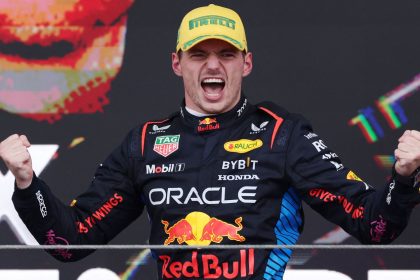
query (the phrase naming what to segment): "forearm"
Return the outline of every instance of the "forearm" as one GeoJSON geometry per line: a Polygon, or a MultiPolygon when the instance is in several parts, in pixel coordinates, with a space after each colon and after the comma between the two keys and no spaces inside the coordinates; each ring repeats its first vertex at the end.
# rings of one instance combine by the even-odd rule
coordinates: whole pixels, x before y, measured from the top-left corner
{"type": "MultiPolygon", "coordinates": [[[[19,215],[32,234],[41,245],[76,245],[93,243],[93,240],[89,239],[90,236],[82,236],[77,233],[75,224],[78,216],[77,210],[67,206],[54,196],[47,185],[35,175],[29,187],[23,190],[16,188],[12,198],[15,207],[19,215]]],[[[90,250],[79,250],[75,251],[65,250],[49,250],[48,252],[60,261],[75,261],[87,255],[93,251],[90,250]]],[[[103,243],[99,236],[95,236],[95,243],[103,243]]]]}

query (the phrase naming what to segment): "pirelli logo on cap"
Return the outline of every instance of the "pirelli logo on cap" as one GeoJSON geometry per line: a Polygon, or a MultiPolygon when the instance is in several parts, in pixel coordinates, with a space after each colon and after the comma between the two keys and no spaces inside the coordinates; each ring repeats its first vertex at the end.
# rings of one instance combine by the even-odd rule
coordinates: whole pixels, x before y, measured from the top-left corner
{"type": "Polygon", "coordinates": [[[241,139],[239,140],[226,142],[224,145],[224,149],[229,152],[238,153],[246,153],[259,148],[263,146],[263,144],[262,140],[258,139],[254,140],[245,139],[241,139]]]}
{"type": "Polygon", "coordinates": [[[235,26],[236,22],[232,19],[227,18],[222,16],[210,15],[208,16],[204,16],[196,18],[193,19],[189,21],[189,29],[191,30],[198,27],[210,25],[217,25],[224,26],[231,29],[235,30],[235,26]]]}

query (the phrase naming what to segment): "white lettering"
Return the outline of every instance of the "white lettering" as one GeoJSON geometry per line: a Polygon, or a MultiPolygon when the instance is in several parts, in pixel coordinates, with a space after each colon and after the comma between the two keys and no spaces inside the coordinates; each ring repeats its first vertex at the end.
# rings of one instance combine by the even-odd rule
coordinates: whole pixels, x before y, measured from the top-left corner
{"type": "Polygon", "coordinates": [[[225,198],[225,188],[222,188],[221,200],[222,204],[226,204],[237,203],[238,201],[238,199],[234,199],[228,200],[225,198]]]}
{"type": "Polygon", "coordinates": [[[303,136],[306,138],[309,139],[316,137],[318,137],[318,135],[314,133],[310,132],[312,133],[309,133],[303,136]]]}
{"type": "Polygon", "coordinates": [[[155,188],[157,189],[152,189],[149,193],[149,201],[150,201],[152,205],[159,205],[163,203],[166,199],[166,193],[164,189],[160,188],[155,188]],[[162,193],[162,199],[158,201],[154,201],[152,198],[152,194],[154,193],[158,193],[158,192],[162,193]]]}
{"type": "Polygon", "coordinates": [[[395,180],[394,180],[390,183],[389,187],[389,191],[386,198],[386,202],[389,206],[390,205],[392,198],[391,194],[393,190],[395,187],[395,180]]]}
{"type": "Polygon", "coordinates": [[[43,218],[45,218],[47,215],[47,209],[42,195],[40,190],[38,190],[38,192],[36,194],[37,199],[39,203],[40,211],[43,218]]]}
{"type": "Polygon", "coordinates": [[[229,161],[223,161],[222,165],[222,169],[224,170],[229,169],[230,163],[229,161]]]}
{"type": "Polygon", "coordinates": [[[154,174],[167,173],[180,172],[184,171],[185,167],[185,163],[177,163],[175,164],[168,164],[156,165],[154,164],[150,165],[146,165],[146,174],[154,174]]]}
{"type": "Polygon", "coordinates": [[[323,142],[322,140],[320,140],[312,142],[312,144],[317,150],[319,152],[327,148],[327,147],[323,142]]]}
{"type": "MultiPolygon", "coordinates": [[[[188,194],[183,204],[188,204],[190,200],[198,202],[199,204],[203,204],[203,202],[199,195],[197,190],[193,187],[188,194]],[[192,196],[194,195],[195,197],[192,196]]],[[[180,204],[179,202],[178,204],[180,204]]]]}
{"type": "Polygon", "coordinates": [[[219,204],[220,202],[220,200],[216,200],[212,201],[208,200],[206,196],[208,191],[209,193],[210,191],[215,192],[219,191],[220,188],[208,188],[203,191],[203,200],[205,204],[219,204]]]}
{"type": "Polygon", "coordinates": [[[183,194],[183,189],[181,188],[170,188],[169,190],[168,188],[167,203],[169,206],[170,202],[170,198],[172,197],[174,201],[178,203],[178,204],[182,204],[180,200],[182,198],[183,194]],[[175,194],[171,194],[175,192],[175,193],[179,193],[177,195],[175,194]]]}
{"type": "Polygon", "coordinates": [[[247,99],[245,99],[243,105],[242,103],[241,109],[240,107],[237,111],[238,115],[238,117],[240,117],[246,107],[247,103],[247,99]]]}
{"type": "Polygon", "coordinates": [[[252,204],[257,200],[249,198],[255,198],[256,194],[257,186],[244,186],[239,189],[236,197],[232,198],[226,198],[226,187],[215,187],[205,188],[201,193],[194,187],[192,187],[184,198],[184,188],[156,188],[149,191],[149,200],[152,205],[161,205],[165,203],[168,204],[174,203],[180,205],[185,205],[194,202],[201,204],[207,204],[211,205],[218,204],[233,204],[239,201],[243,203],[252,204]],[[211,199],[208,198],[210,192],[212,192],[211,199]]]}
{"type": "Polygon", "coordinates": [[[257,201],[253,199],[251,200],[243,198],[245,197],[255,197],[256,193],[255,192],[257,188],[256,186],[245,186],[241,188],[238,193],[239,200],[244,203],[254,203],[257,201]],[[255,191],[254,192],[246,193],[247,190],[251,191],[255,191]]]}
{"type": "Polygon", "coordinates": [[[337,171],[338,171],[344,168],[343,164],[338,163],[334,161],[330,161],[330,163],[334,165],[337,171]]]}
{"type": "Polygon", "coordinates": [[[324,154],[322,157],[322,159],[325,159],[323,160],[328,159],[336,158],[339,156],[335,153],[331,152],[332,153],[324,154]]]}
{"type": "Polygon", "coordinates": [[[250,168],[255,171],[258,160],[251,160],[249,157],[245,160],[225,161],[222,162],[222,169],[225,170],[243,170],[247,168],[250,168]]]}
{"type": "Polygon", "coordinates": [[[218,175],[218,181],[233,181],[250,180],[260,180],[260,178],[255,174],[249,175],[251,174],[246,174],[242,175],[218,175]]]}

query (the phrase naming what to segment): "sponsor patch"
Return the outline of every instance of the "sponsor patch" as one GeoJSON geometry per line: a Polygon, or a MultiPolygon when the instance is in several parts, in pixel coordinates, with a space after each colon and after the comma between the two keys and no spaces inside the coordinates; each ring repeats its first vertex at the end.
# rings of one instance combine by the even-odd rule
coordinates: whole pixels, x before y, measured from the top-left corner
{"type": "Polygon", "coordinates": [[[263,144],[262,140],[258,139],[254,140],[245,139],[241,139],[239,140],[226,142],[224,145],[224,149],[229,152],[238,153],[246,153],[259,148],[263,146],[263,144]]]}
{"type": "MultiPolygon", "coordinates": [[[[46,234],[46,240],[44,244],[47,245],[70,245],[68,241],[64,238],[57,236],[56,235],[54,231],[55,230],[50,229],[46,234]]],[[[51,255],[56,255],[60,256],[64,259],[71,259],[72,255],[69,251],[68,249],[55,249],[53,254],[51,255]]]]}
{"type": "Polygon", "coordinates": [[[335,167],[337,171],[342,170],[344,168],[343,164],[339,163],[335,161],[330,160],[329,162],[335,167]]]}
{"type": "Polygon", "coordinates": [[[338,158],[338,155],[336,153],[330,152],[331,153],[327,153],[322,156],[322,159],[327,160],[335,158],[338,158]]]}
{"type": "Polygon", "coordinates": [[[389,191],[386,198],[386,202],[389,206],[390,205],[392,198],[392,192],[395,187],[395,180],[393,180],[389,185],[389,191]]]}
{"type": "Polygon", "coordinates": [[[165,157],[166,157],[178,150],[179,148],[180,135],[167,135],[165,136],[160,136],[156,137],[155,142],[153,149],[155,152],[165,157]]]}
{"type": "Polygon", "coordinates": [[[233,258],[233,256],[227,261],[222,262],[223,258],[219,258],[218,254],[211,254],[202,252],[196,250],[186,254],[192,254],[189,258],[181,261],[174,258],[174,255],[160,255],[159,258],[163,261],[162,270],[162,279],[244,279],[250,279],[250,276],[254,274],[255,261],[254,260],[254,249],[241,249],[233,258]]]}
{"type": "Polygon", "coordinates": [[[40,212],[43,218],[45,218],[47,215],[47,210],[44,200],[43,195],[42,195],[40,190],[38,190],[37,194],[36,192],[36,197],[39,203],[40,212]]]}
{"type": "Polygon", "coordinates": [[[243,170],[249,168],[255,171],[258,160],[254,160],[249,157],[248,156],[245,160],[243,159],[236,160],[232,161],[223,161],[222,164],[222,169],[225,170],[243,170]]]}
{"type": "Polygon", "coordinates": [[[164,245],[168,245],[176,241],[179,244],[185,243],[189,245],[209,245],[212,243],[221,243],[224,238],[239,242],[244,242],[246,238],[238,233],[243,229],[242,221],[242,217],[235,218],[234,223],[229,223],[215,217],[211,217],[205,213],[196,211],[190,213],[182,219],[176,222],[171,226],[169,226],[169,222],[164,220],[161,221],[164,226],[164,231],[168,236],[164,242],[164,245]]]}
{"type": "Polygon", "coordinates": [[[363,180],[356,175],[353,171],[349,171],[349,173],[347,175],[347,179],[350,180],[355,180],[363,182],[363,180]]]}
{"type": "Polygon", "coordinates": [[[234,181],[251,180],[260,180],[260,178],[255,174],[243,174],[235,175],[229,174],[231,175],[218,175],[218,181],[234,181]]]}
{"type": "Polygon", "coordinates": [[[252,123],[251,126],[251,130],[253,130],[249,133],[251,134],[257,134],[261,132],[266,130],[266,126],[268,125],[269,121],[264,121],[266,122],[263,122],[258,126],[252,123]]]}
{"type": "Polygon", "coordinates": [[[322,189],[312,189],[309,191],[309,195],[314,198],[316,198],[324,202],[325,203],[337,203],[342,206],[343,210],[354,219],[359,219],[363,218],[364,212],[364,207],[362,206],[356,206],[345,197],[341,195],[336,195],[326,190],[322,189]]]}
{"type": "Polygon", "coordinates": [[[169,164],[154,165],[156,164],[149,165],[146,165],[146,174],[154,174],[169,173],[173,173],[180,172],[184,171],[185,167],[185,163],[173,163],[169,164]]]}
{"type": "Polygon", "coordinates": [[[316,137],[318,137],[318,135],[314,133],[311,132],[303,136],[307,139],[310,139],[316,137]]]}
{"type": "Polygon", "coordinates": [[[154,134],[167,132],[165,131],[170,128],[171,125],[164,126],[160,127],[156,124],[152,126],[152,131],[151,131],[148,133],[152,135],[154,134]]]}
{"type": "Polygon", "coordinates": [[[365,189],[368,190],[369,190],[370,186],[366,183],[360,178],[352,171],[348,171],[350,172],[348,173],[346,178],[349,180],[354,180],[362,182],[365,186],[365,189]]]}
{"type": "Polygon", "coordinates": [[[322,140],[320,140],[312,142],[312,145],[316,148],[317,152],[321,152],[323,150],[327,149],[327,147],[322,140]]]}
{"type": "Polygon", "coordinates": [[[220,129],[220,124],[218,123],[216,118],[213,118],[207,117],[199,121],[199,124],[197,128],[198,132],[203,132],[215,130],[220,129]]]}
{"type": "Polygon", "coordinates": [[[76,224],[77,231],[82,234],[85,234],[89,232],[89,230],[95,227],[97,223],[101,222],[103,220],[111,213],[114,208],[123,202],[123,198],[120,194],[116,193],[111,197],[99,208],[89,216],[87,217],[82,221],[77,221],[76,224]]]}
{"type": "Polygon", "coordinates": [[[241,116],[245,109],[247,105],[247,99],[245,99],[241,107],[241,109],[240,107],[237,111],[238,115],[239,118],[241,116]]]}
{"type": "Polygon", "coordinates": [[[152,205],[172,205],[176,204],[181,205],[190,205],[193,203],[197,203],[201,205],[235,204],[241,203],[248,204],[252,204],[256,203],[257,186],[243,186],[236,192],[228,193],[226,187],[209,187],[204,189],[192,187],[188,191],[188,187],[175,187],[155,188],[150,190],[149,195],[149,200],[152,205]]]}

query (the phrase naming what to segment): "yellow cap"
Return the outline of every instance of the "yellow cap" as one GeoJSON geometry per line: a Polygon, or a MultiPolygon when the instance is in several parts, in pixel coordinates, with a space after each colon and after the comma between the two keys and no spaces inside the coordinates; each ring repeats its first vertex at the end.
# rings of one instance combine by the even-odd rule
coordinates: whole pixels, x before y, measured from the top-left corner
{"type": "Polygon", "coordinates": [[[223,40],[231,44],[241,51],[248,52],[244,26],[240,17],[236,12],[230,9],[212,4],[208,6],[200,7],[191,11],[184,16],[178,31],[178,36],[176,50],[186,51],[195,45],[205,40],[212,39],[218,39],[223,40]]]}

